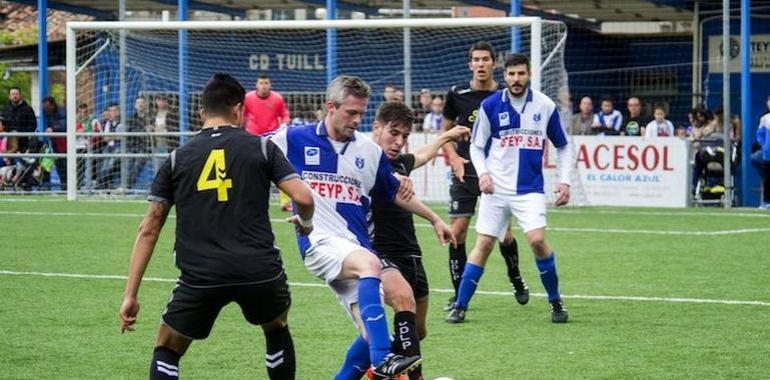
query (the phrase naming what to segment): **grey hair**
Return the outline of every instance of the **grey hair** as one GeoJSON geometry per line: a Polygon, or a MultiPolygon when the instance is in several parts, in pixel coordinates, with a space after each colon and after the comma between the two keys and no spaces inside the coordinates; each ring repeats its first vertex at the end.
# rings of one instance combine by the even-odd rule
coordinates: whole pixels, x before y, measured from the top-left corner
{"type": "Polygon", "coordinates": [[[339,107],[344,99],[349,96],[368,99],[371,93],[371,89],[369,85],[360,78],[356,76],[344,75],[339,75],[328,85],[326,93],[326,99],[332,102],[335,107],[339,107]]]}

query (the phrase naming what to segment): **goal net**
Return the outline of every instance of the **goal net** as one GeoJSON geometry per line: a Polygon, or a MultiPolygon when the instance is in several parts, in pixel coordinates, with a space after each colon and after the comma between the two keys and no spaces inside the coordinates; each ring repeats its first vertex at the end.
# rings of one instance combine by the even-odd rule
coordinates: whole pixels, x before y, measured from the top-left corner
{"type": "MultiPolygon", "coordinates": [[[[202,88],[214,72],[227,72],[235,76],[248,91],[254,90],[257,76],[264,73],[270,76],[273,89],[284,96],[294,126],[318,122],[323,108],[325,88],[331,75],[342,74],[360,75],[372,88],[373,94],[361,130],[368,131],[387,85],[405,94],[403,98],[422,118],[428,110],[419,102],[422,92],[443,98],[451,86],[468,81],[471,77],[467,62],[469,45],[482,40],[489,42],[497,49],[499,64],[514,48],[530,56],[532,63],[532,86],[543,91],[557,103],[567,123],[569,94],[564,55],[567,29],[563,23],[523,17],[522,18],[294,21],[184,22],[108,22],[68,24],[68,110],[71,141],[68,157],[70,168],[68,195],[71,199],[80,194],[146,195],[155,171],[171,150],[183,144],[202,124],[199,115],[199,99],[202,88]]],[[[448,201],[448,166],[440,154],[435,161],[413,174],[417,195],[428,201],[448,201]]],[[[412,150],[435,139],[436,132],[412,133],[408,149],[412,150]]],[[[556,177],[555,171],[546,169],[548,187],[556,177]]],[[[498,65],[495,76],[502,83],[502,65],[498,65]]],[[[573,178],[573,189],[579,188],[579,178],[573,178]]]]}

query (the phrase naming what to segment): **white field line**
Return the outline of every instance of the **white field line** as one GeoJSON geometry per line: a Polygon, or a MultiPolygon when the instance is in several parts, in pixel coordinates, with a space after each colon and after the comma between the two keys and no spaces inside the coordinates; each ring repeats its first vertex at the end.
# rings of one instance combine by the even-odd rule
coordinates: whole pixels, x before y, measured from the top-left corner
{"type": "MultiPolygon", "coordinates": [[[[551,213],[582,214],[598,214],[617,215],[640,216],[706,216],[729,217],[766,218],[770,218],[770,213],[761,211],[753,212],[741,212],[727,211],[723,212],[707,211],[702,212],[692,211],[681,211],[677,210],[665,211],[625,210],[614,210],[598,209],[593,207],[563,208],[556,208],[552,207],[547,210],[551,213]]],[[[0,203],[34,203],[39,202],[60,203],[67,204],[67,200],[46,198],[41,199],[37,198],[1,197],[0,203]]],[[[78,199],[76,203],[147,203],[146,199],[78,199]]],[[[753,210],[750,208],[736,208],[732,210],[740,210],[744,211],[753,210]]],[[[427,204],[442,205],[445,203],[435,203],[428,202],[427,204]]]]}
{"type": "MultiPolygon", "coordinates": [[[[770,232],[770,227],[766,228],[753,228],[726,230],[708,231],[689,231],[665,230],[614,229],[590,228],[549,227],[547,228],[551,231],[558,232],[597,233],[632,234],[635,235],[663,235],[686,236],[715,236],[732,235],[752,233],[770,232]]],[[[76,216],[99,217],[123,217],[142,218],[143,214],[133,213],[102,213],[80,212],[46,212],[24,211],[8,211],[0,210],[0,215],[46,216],[76,216]]],[[[416,223],[414,226],[424,228],[432,228],[432,226],[424,223],[416,223]]],[[[283,223],[285,219],[271,219],[271,223],[283,223]]],[[[175,218],[175,215],[169,215],[169,218],[175,218]]]]}
{"type": "MultiPolygon", "coordinates": [[[[633,296],[614,296],[592,295],[563,295],[564,298],[573,299],[602,300],[632,301],[643,302],[661,302],[682,303],[705,304],[741,305],[760,306],[770,306],[770,302],[756,301],[727,300],[688,298],[653,297],[633,296]]],[[[126,280],[126,276],[122,275],[106,275],[63,273],[13,271],[7,270],[0,270],[0,275],[19,276],[28,276],[85,279],[116,280],[126,280]]],[[[326,288],[326,285],[319,283],[312,283],[290,282],[290,286],[318,288],[326,288]]],[[[490,291],[478,290],[476,294],[495,296],[511,296],[512,292],[490,291]]],[[[167,282],[172,283],[177,281],[177,279],[152,277],[145,277],[143,281],[158,282],[167,282]]],[[[430,292],[439,293],[454,293],[453,289],[442,289],[432,288],[430,292]]],[[[548,295],[543,293],[529,293],[533,296],[544,298],[548,295]]]]}

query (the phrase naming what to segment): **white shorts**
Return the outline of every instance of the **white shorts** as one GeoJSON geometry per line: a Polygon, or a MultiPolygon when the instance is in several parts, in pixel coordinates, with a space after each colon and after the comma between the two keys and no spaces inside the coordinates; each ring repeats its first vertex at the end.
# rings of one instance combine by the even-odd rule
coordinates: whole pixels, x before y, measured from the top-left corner
{"type": "Polygon", "coordinates": [[[358,250],[368,251],[357,243],[359,242],[335,236],[330,236],[322,239],[310,246],[305,255],[304,262],[305,267],[314,275],[323,280],[335,294],[339,302],[345,309],[353,320],[355,321],[351,308],[352,305],[358,302],[357,298],[358,294],[358,279],[348,279],[340,280],[336,278],[342,273],[343,260],[352,252],[358,250]]]}
{"type": "Polygon", "coordinates": [[[501,242],[504,238],[511,215],[516,217],[518,224],[525,233],[535,229],[546,227],[546,199],[543,193],[529,193],[521,195],[482,194],[476,224],[476,229],[478,233],[497,237],[501,242]]]}

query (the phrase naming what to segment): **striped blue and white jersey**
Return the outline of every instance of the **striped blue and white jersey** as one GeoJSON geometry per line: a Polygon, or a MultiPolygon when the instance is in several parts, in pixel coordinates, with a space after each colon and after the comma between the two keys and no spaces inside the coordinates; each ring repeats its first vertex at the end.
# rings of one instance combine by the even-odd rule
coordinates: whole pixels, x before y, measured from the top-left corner
{"type": "MultiPolygon", "coordinates": [[[[558,148],[565,148],[568,142],[554,102],[540,92],[529,89],[519,112],[512,104],[511,97],[506,88],[485,99],[481,104],[476,122],[473,128],[472,144],[477,148],[477,152],[484,150],[483,158],[473,155],[473,163],[479,175],[486,171],[491,175],[496,193],[507,195],[534,193],[544,193],[544,182],[542,168],[546,136],[558,148]]],[[[569,173],[562,176],[562,182],[569,183],[569,173]]]]}
{"type": "Polygon", "coordinates": [[[593,124],[598,125],[602,128],[612,129],[619,132],[623,122],[623,117],[621,113],[617,110],[613,110],[610,114],[605,114],[600,111],[594,115],[594,120],[593,124]]]}
{"type": "Polygon", "coordinates": [[[314,229],[308,237],[298,236],[299,251],[303,258],[307,250],[310,246],[327,237],[334,236],[355,240],[363,247],[372,250],[368,232],[367,216],[372,198],[393,201],[401,183],[393,176],[391,164],[379,146],[365,136],[357,132],[352,138],[345,142],[334,141],[328,137],[325,125],[322,121],[316,126],[288,128],[273,136],[272,140],[284,153],[301,178],[309,184],[315,204],[314,229]]]}

